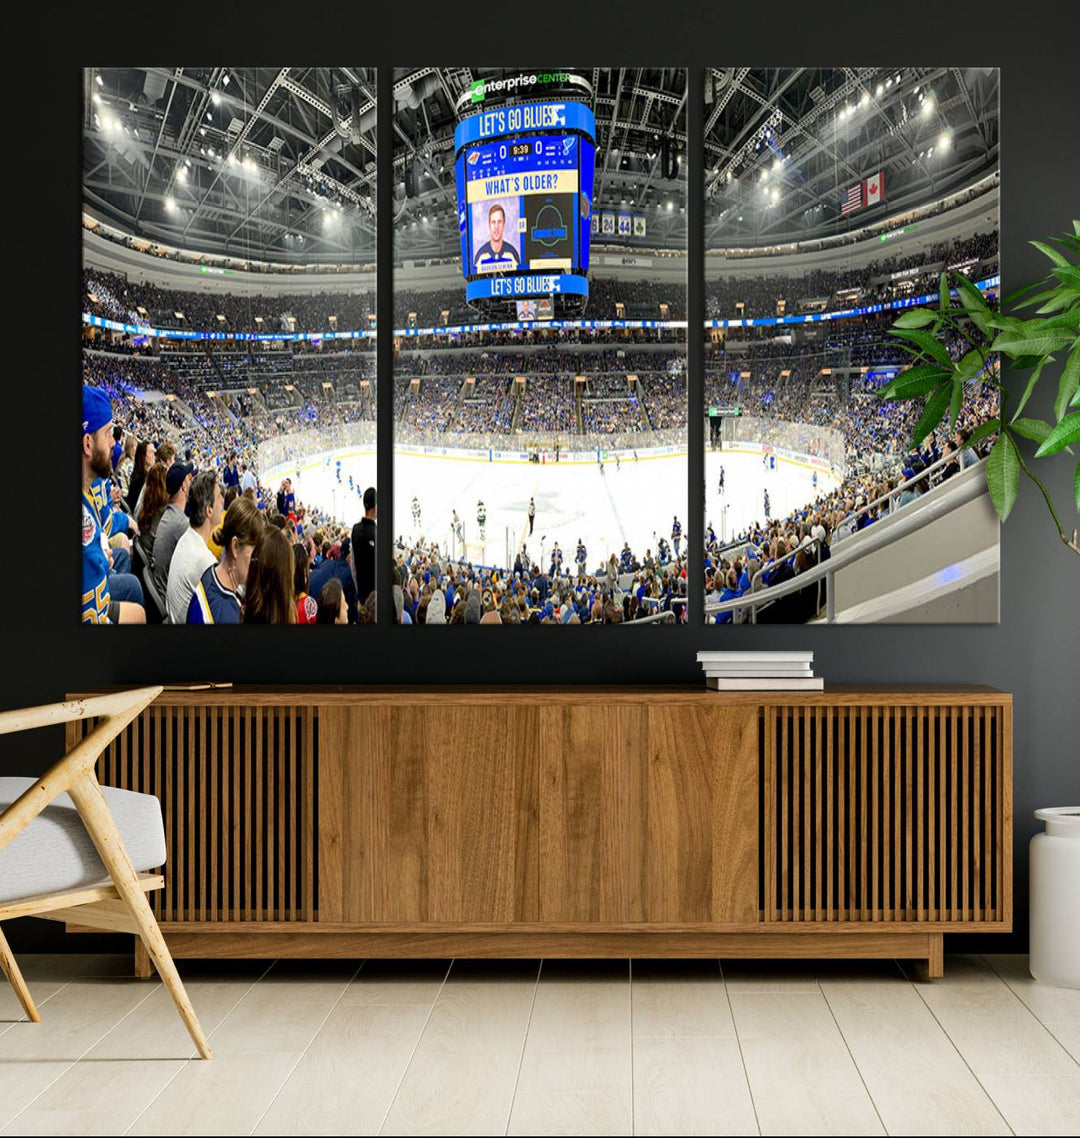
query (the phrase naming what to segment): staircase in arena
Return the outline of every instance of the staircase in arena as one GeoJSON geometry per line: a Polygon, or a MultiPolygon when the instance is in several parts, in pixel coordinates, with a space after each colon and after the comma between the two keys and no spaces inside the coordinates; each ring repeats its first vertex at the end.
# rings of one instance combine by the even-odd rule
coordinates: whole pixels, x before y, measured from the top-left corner
{"type": "Polygon", "coordinates": [[[645,395],[645,391],[639,376],[634,378],[632,384],[628,385],[632,395],[636,395],[641,412],[643,417],[646,430],[651,431],[656,430],[650,413],[645,395]]]}
{"type": "Polygon", "coordinates": [[[510,428],[511,433],[517,429],[520,413],[522,396],[525,384],[514,381],[512,385],[513,391],[513,409],[510,428]]]}

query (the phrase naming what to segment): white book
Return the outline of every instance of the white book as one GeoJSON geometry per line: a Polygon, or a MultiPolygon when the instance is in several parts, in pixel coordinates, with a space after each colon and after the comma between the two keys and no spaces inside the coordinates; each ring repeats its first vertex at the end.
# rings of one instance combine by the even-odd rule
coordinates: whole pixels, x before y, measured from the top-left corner
{"type": "Polygon", "coordinates": [[[759,668],[736,666],[720,669],[707,668],[703,671],[707,678],[757,678],[761,679],[776,678],[813,678],[813,671],[807,666],[783,666],[776,665],[765,668],[759,668]]]}
{"type": "Polygon", "coordinates": [[[757,673],[766,673],[778,668],[809,673],[812,665],[808,662],[796,662],[781,660],[779,661],[705,661],[701,665],[706,672],[721,671],[732,669],[747,670],[757,673]]]}
{"type": "Polygon", "coordinates": [[[737,652],[715,651],[699,651],[696,656],[697,662],[723,664],[756,662],[763,663],[809,663],[813,661],[813,651],[768,652],[760,651],[737,652]]]}
{"type": "Polygon", "coordinates": [[[709,689],[721,691],[822,691],[824,684],[823,678],[706,678],[706,685],[709,689]]]}

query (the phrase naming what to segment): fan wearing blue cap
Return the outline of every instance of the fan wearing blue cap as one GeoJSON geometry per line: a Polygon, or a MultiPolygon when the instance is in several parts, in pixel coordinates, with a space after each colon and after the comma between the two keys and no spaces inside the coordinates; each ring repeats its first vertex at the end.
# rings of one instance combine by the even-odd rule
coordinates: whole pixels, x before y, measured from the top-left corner
{"type": "Polygon", "coordinates": [[[84,385],[82,401],[82,548],[83,578],[81,602],[83,623],[145,623],[145,611],[141,605],[131,601],[113,600],[110,593],[109,576],[110,566],[105,533],[94,489],[96,479],[107,479],[111,476],[112,410],[108,396],[99,389],[84,385]]]}

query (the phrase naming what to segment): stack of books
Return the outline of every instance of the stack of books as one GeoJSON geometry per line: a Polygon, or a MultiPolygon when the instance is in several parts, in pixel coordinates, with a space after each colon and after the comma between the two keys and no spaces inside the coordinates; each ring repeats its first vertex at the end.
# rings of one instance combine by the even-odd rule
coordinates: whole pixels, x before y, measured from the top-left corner
{"type": "Polygon", "coordinates": [[[696,654],[705,674],[707,688],[722,691],[823,691],[823,679],[814,676],[812,669],[813,653],[809,651],[776,652],[760,651],[701,651],[696,654]]]}

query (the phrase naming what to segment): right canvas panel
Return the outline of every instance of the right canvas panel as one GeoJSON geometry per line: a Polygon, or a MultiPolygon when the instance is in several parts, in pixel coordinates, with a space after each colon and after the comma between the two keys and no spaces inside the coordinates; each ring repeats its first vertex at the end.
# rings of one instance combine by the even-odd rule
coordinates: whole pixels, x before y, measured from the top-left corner
{"type": "Polygon", "coordinates": [[[999,620],[999,524],[986,488],[986,456],[996,437],[978,428],[998,415],[996,359],[974,352],[966,337],[968,307],[997,306],[999,287],[999,73],[997,68],[731,68],[709,69],[705,78],[705,599],[706,623],[985,623],[999,620]],[[933,432],[922,430],[928,406],[957,361],[964,361],[965,382],[950,385],[944,415],[933,432]],[[892,398],[924,385],[928,398],[892,398]],[[921,314],[945,309],[942,321],[921,314]]]}

